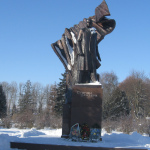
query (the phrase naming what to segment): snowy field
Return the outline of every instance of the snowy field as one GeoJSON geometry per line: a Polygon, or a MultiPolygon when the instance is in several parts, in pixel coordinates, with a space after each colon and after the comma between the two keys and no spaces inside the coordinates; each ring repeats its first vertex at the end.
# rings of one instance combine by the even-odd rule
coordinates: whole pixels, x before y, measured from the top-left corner
{"type": "Polygon", "coordinates": [[[32,129],[15,129],[17,128],[6,129],[0,128],[0,150],[11,150],[10,147],[10,142],[25,142],[30,143],[49,144],[66,145],[79,146],[106,147],[115,147],[134,148],[144,148],[150,150],[150,137],[149,137],[145,135],[141,135],[136,132],[134,132],[130,135],[124,134],[119,132],[115,132],[115,131],[110,134],[106,133],[106,132],[104,129],[102,132],[102,137],[103,141],[97,143],[85,142],[72,142],[71,140],[59,138],[61,137],[61,129],[44,129],[40,130],[32,129]]]}

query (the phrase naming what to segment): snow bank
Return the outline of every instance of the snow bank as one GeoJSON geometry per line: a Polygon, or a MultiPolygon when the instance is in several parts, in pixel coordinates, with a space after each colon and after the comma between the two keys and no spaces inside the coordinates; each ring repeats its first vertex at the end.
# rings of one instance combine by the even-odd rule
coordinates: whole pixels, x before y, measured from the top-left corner
{"type": "Polygon", "coordinates": [[[110,135],[106,133],[103,137],[103,141],[106,143],[109,143],[110,148],[111,146],[114,147],[114,146],[116,147],[120,147],[135,148],[149,148],[150,144],[150,137],[146,136],[142,136],[142,135],[136,132],[134,132],[130,135],[122,133],[115,132],[111,134],[110,135]]]}
{"type": "Polygon", "coordinates": [[[102,130],[102,142],[93,143],[89,142],[74,142],[69,139],[64,139],[60,138],[61,136],[62,130],[60,129],[47,129],[37,130],[33,128],[34,129],[26,129],[20,130],[22,129],[11,128],[13,129],[0,129],[0,150],[12,150],[8,147],[10,147],[10,142],[23,142],[30,143],[49,144],[66,145],[79,146],[106,147],[116,147],[135,148],[145,148],[149,150],[150,150],[150,137],[146,136],[143,136],[136,132],[134,132],[130,135],[119,132],[115,132],[115,131],[110,134],[109,134],[104,130],[102,130]]]}
{"type": "Polygon", "coordinates": [[[47,135],[45,133],[38,131],[37,130],[33,128],[34,129],[32,129],[29,131],[23,131],[20,137],[22,138],[33,137],[31,136],[36,136],[47,135]]]}

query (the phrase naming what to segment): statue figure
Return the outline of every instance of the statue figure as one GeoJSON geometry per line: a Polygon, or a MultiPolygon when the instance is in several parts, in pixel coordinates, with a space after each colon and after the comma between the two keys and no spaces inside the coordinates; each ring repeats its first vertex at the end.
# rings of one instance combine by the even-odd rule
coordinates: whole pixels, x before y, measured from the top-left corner
{"type": "MultiPolygon", "coordinates": [[[[106,16],[110,16],[110,13],[107,5],[105,1],[106,0],[103,0],[101,4],[95,9],[95,16],[89,17],[90,18],[85,18],[80,22],[72,27],[68,29],[66,28],[64,33],[62,36],[61,40],[59,40],[52,44],[51,45],[54,51],[57,55],[63,64],[68,73],[67,76],[67,97],[72,97],[71,96],[71,91],[72,87],[76,84],[95,82],[99,80],[99,78],[96,72],[96,68],[97,69],[101,66],[100,62],[101,60],[100,55],[98,51],[98,45],[103,38],[104,40],[104,36],[112,32],[115,27],[115,20],[106,18],[106,16]]],[[[68,102],[70,101],[69,98],[68,98],[68,102]]]]}
{"type": "Polygon", "coordinates": [[[97,67],[98,69],[100,65],[99,61],[101,61],[100,56],[98,51],[97,40],[97,34],[95,28],[90,27],[91,21],[92,20],[86,20],[87,24],[85,28],[80,29],[77,39],[77,72],[78,70],[77,75],[76,83],[88,83],[98,81],[96,71],[97,67]]]}

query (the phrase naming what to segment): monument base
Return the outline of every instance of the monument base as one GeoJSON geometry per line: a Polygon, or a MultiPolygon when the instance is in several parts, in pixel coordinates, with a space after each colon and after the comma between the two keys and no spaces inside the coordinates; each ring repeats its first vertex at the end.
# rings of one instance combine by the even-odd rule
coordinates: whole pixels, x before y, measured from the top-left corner
{"type": "Polygon", "coordinates": [[[10,143],[10,148],[24,149],[29,150],[148,150],[146,149],[139,149],[139,148],[137,149],[133,148],[135,149],[131,148],[113,148],[109,147],[111,148],[101,147],[95,147],[79,146],[75,146],[59,145],[55,145],[43,144],[27,143],[11,142],[10,143]]]}
{"type": "Polygon", "coordinates": [[[65,138],[69,138],[70,128],[71,124],[70,126],[71,111],[71,107],[70,104],[64,104],[63,107],[63,113],[62,128],[62,136],[60,137],[65,138]]]}
{"type": "Polygon", "coordinates": [[[95,124],[99,126],[100,130],[101,129],[102,115],[102,89],[101,85],[88,85],[84,84],[82,85],[78,84],[80,85],[75,85],[72,89],[72,103],[70,104],[64,104],[63,111],[63,118],[62,133],[62,137],[66,137],[69,135],[71,127],[75,124],[78,123],[82,125],[83,123],[87,123],[90,128],[92,128],[95,124]]]}

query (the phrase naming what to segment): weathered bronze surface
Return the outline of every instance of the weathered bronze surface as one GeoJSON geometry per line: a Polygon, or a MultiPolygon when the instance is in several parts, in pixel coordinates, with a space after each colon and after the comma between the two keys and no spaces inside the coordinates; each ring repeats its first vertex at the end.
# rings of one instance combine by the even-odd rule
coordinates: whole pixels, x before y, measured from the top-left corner
{"type": "Polygon", "coordinates": [[[87,18],[85,18],[77,24],[70,28],[66,28],[64,34],[63,34],[61,39],[52,44],[51,45],[54,51],[57,55],[63,64],[68,73],[67,76],[67,86],[66,103],[70,103],[71,101],[71,93],[69,93],[74,85],[78,83],[87,83],[94,82],[99,80],[96,71],[101,65],[100,62],[101,60],[100,55],[98,49],[98,45],[103,38],[104,40],[104,36],[112,32],[115,27],[115,20],[106,18],[106,16],[109,16],[110,14],[108,7],[105,1],[106,0],[103,0],[101,4],[95,9],[95,15],[91,17],[87,18]]]}
{"type": "Polygon", "coordinates": [[[77,24],[72,27],[68,29],[66,28],[64,33],[62,36],[61,40],[59,40],[52,44],[51,45],[53,49],[63,64],[68,73],[69,78],[68,76],[70,82],[67,83],[68,86],[71,87],[77,83],[85,83],[94,82],[98,80],[97,77],[96,68],[97,70],[100,66],[100,62],[101,60],[100,55],[98,51],[98,45],[100,41],[104,38],[104,36],[112,32],[115,27],[115,20],[106,18],[106,16],[109,16],[110,14],[108,7],[105,1],[106,0],[102,0],[104,1],[95,9],[95,16],[89,17],[90,18],[85,18],[77,24]]]}

